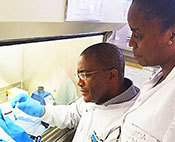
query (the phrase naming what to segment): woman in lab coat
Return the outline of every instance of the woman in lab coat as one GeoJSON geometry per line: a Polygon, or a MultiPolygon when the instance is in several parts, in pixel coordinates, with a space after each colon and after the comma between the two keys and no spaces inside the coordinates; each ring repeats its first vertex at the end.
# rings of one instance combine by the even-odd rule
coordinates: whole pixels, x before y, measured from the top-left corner
{"type": "Polygon", "coordinates": [[[132,35],[130,40],[129,45],[133,47],[134,58],[138,61],[138,63],[144,66],[155,66],[160,65],[161,69],[157,73],[157,74],[147,81],[141,91],[141,94],[134,105],[127,113],[123,121],[122,142],[175,142],[175,0],[133,0],[128,15],[128,22],[132,32],[132,35]]]}

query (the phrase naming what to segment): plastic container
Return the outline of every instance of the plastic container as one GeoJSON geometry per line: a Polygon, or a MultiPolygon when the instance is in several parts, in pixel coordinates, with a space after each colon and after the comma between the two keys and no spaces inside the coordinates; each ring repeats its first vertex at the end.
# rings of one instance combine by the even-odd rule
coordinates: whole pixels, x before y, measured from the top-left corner
{"type": "MultiPolygon", "coordinates": [[[[50,93],[46,91],[44,91],[44,87],[42,86],[38,86],[38,91],[32,93],[31,99],[32,98],[35,100],[39,101],[41,105],[52,104],[52,106],[55,102],[51,94],[52,93],[50,93]]],[[[46,128],[50,127],[49,126],[49,124],[45,122],[41,121],[41,124],[46,128]]]]}
{"type": "Polygon", "coordinates": [[[39,86],[38,89],[38,91],[32,93],[31,99],[32,98],[35,100],[39,101],[41,105],[52,104],[54,104],[55,101],[54,100],[51,94],[52,93],[50,93],[46,91],[44,91],[44,87],[43,86],[39,86]]]}

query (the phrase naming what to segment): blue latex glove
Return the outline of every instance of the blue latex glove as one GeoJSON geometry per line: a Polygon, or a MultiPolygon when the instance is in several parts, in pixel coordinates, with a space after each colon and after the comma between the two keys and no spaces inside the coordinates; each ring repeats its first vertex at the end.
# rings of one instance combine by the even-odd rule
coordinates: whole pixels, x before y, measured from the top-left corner
{"type": "Polygon", "coordinates": [[[27,114],[32,116],[39,117],[43,115],[44,111],[44,110],[43,106],[36,102],[29,96],[26,94],[21,94],[15,97],[14,98],[11,102],[12,107],[15,108],[15,107],[17,103],[18,101],[19,103],[17,107],[21,110],[27,114]]]}
{"type": "MultiPolygon", "coordinates": [[[[0,108],[0,127],[13,139],[17,142],[33,142],[32,138],[31,140],[30,138],[23,128],[22,128],[19,126],[13,123],[13,122],[9,117],[5,117],[5,119],[2,115],[1,110],[0,108]]],[[[4,142],[6,141],[2,141],[3,142],[4,142]]],[[[0,139],[0,142],[1,142],[1,141],[0,139]]]]}
{"type": "Polygon", "coordinates": [[[4,140],[0,138],[0,142],[7,142],[5,141],[4,140]]]}

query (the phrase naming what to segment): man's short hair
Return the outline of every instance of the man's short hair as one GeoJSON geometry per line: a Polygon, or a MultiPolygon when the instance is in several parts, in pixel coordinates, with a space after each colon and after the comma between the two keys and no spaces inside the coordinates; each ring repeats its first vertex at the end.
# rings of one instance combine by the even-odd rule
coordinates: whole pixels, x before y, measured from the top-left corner
{"type": "Polygon", "coordinates": [[[87,48],[82,52],[80,56],[85,55],[95,55],[96,58],[100,65],[101,64],[104,68],[105,69],[113,69],[113,68],[118,70],[119,78],[123,80],[124,76],[124,72],[125,64],[123,54],[121,51],[116,45],[108,43],[99,43],[92,45],[87,48]]]}

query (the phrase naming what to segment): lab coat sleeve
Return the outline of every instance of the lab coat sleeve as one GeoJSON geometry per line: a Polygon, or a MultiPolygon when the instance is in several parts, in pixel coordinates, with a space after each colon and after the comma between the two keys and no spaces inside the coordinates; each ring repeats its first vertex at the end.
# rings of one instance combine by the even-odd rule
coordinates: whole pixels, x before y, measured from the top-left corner
{"type": "Polygon", "coordinates": [[[175,140],[175,115],[174,118],[172,122],[170,124],[166,132],[164,137],[163,142],[174,142],[175,140]]]}
{"type": "Polygon", "coordinates": [[[41,118],[44,122],[48,123],[52,126],[57,126],[61,129],[68,128],[73,128],[77,127],[78,124],[80,120],[83,109],[84,109],[85,103],[83,100],[83,98],[81,98],[69,105],[54,105],[56,106],[50,105],[46,106],[45,109],[46,110],[44,115],[41,118]]]}

